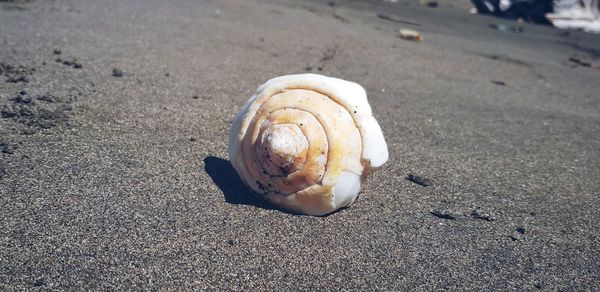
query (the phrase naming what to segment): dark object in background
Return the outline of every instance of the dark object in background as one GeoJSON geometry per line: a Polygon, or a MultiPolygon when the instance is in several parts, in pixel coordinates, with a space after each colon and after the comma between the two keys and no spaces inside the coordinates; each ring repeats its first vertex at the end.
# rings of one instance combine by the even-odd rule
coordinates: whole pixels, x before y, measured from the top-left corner
{"type": "Polygon", "coordinates": [[[452,220],[456,220],[456,217],[448,213],[437,210],[433,210],[429,213],[441,219],[452,220]]]}
{"type": "Polygon", "coordinates": [[[569,61],[575,64],[580,66],[593,68],[598,69],[600,69],[600,63],[596,64],[584,61],[575,57],[571,57],[570,56],[569,61]]]}
{"type": "Polygon", "coordinates": [[[82,68],[82,64],[77,61],[77,59],[73,58],[70,60],[64,60],[60,58],[57,58],[55,61],[59,63],[61,63],[67,66],[69,66],[76,69],[80,69],[82,68]]]}
{"type": "Polygon", "coordinates": [[[437,8],[439,6],[438,2],[434,1],[430,1],[426,3],[426,6],[432,8],[437,8]]]}
{"type": "Polygon", "coordinates": [[[36,68],[30,68],[20,65],[11,65],[0,61],[0,76],[7,76],[6,82],[14,83],[25,82],[29,82],[28,76],[32,75],[36,68]]]}
{"type": "Polygon", "coordinates": [[[574,57],[570,57],[569,60],[571,62],[581,66],[587,67],[591,67],[591,63],[586,62],[574,57]]]}
{"type": "Polygon", "coordinates": [[[123,71],[119,70],[121,69],[114,68],[112,72],[112,76],[115,77],[122,77],[123,75],[123,71]]]}
{"type": "Polygon", "coordinates": [[[488,14],[503,18],[516,20],[520,18],[528,22],[531,22],[539,24],[551,25],[551,22],[546,18],[545,14],[553,11],[552,5],[552,1],[546,0],[510,0],[511,4],[506,10],[502,10],[500,6],[500,0],[471,0],[477,9],[478,13],[483,14],[488,14]]]}
{"type": "Polygon", "coordinates": [[[420,185],[424,187],[431,186],[432,184],[431,180],[430,179],[419,176],[413,175],[409,175],[405,178],[408,180],[415,183],[420,185]]]}

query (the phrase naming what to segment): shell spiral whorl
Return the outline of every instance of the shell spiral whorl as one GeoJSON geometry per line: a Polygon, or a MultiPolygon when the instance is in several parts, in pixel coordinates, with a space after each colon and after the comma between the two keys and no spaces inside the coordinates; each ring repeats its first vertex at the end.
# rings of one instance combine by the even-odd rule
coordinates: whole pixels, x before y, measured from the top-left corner
{"type": "Polygon", "coordinates": [[[297,171],[302,168],[306,160],[309,144],[306,138],[297,125],[293,124],[277,124],[270,126],[264,127],[256,144],[256,150],[261,167],[266,171],[269,176],[286,176],[297,171]]]}
{"type": "Polygon", "coordinates": [[[370,168],[380,167],[388,158],[387,147],[380,128],[373,116],[363,88],[355,83],[314,74],[280,76],[270,80],[258,88],[256,94],[250,98],[235,118],[230,131],[229,154],[232,164],[244,182],[254,191],[272,203],[286,209],[312,215],[324,215],[352,203],[358,194],[361,182],[370,168]]]}

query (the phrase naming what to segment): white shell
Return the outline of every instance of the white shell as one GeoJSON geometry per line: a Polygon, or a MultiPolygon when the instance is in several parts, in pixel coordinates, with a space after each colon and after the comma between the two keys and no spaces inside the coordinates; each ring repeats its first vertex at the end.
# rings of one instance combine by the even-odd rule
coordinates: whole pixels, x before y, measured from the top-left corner
{"type": "Polygon", "coordinates": [[[250,188],[275,205],[296,212],[312,215],[324,215],[351,204],[357,197],[361,184],[369,170],[383,165],[388,160],[388,150],[380,126],[374,118],[363,87],[353,82],[314,74],[302,74],[276,77],[262,84],[237,114],[230,129],[229,146],[229,159],[242,179],[250,188]]]}

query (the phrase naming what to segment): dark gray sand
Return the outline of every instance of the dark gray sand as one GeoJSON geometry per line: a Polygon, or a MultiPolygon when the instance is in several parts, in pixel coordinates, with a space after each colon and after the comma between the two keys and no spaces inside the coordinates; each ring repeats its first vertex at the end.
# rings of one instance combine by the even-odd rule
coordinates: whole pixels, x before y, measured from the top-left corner
{"type": "Polygon", "coordinates": [[[27,289],[107,289],[358,290],[600,290],[600,70],[590,67],[600,62],[600,36],[517,23],[469,14],[466,1],[442,1],[436,9],[411,1],[390,2],[376,1],[149,1],[40,0],[0,2],[0,184],[0,290],[27,289]],[[359,82],[366,88],[375,114],[383,128],[392,157],[385,166],[370,177],[358,201],[349,208],[323,218],[284,213],[250,197],[227,161],[227,136],[232,117],[259,84],[274,76],[302,72],[320,73],[359,82]],[[398,38],[399,28],[417,29],[425,38],[420,44],[398,38]]]}

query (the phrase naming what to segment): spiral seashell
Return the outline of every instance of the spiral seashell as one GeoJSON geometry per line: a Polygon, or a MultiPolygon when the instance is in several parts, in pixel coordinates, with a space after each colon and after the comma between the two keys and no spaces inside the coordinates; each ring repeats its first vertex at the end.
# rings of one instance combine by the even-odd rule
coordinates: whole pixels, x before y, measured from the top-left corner
{"type": "Polygon", "coordinates": [[[353,82],[314,74],[278,76],[264,83],[241,109],[232,123],[229,140],[229,156],[232,164],[246,185],[259,195],[275,205],[291,211],[312,215],[325,215],[354,202],[370,169],[383,165],[388,160],[388,150],[380,127],[373,116],[363,87],[353,82]]]}

